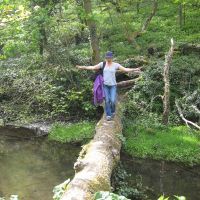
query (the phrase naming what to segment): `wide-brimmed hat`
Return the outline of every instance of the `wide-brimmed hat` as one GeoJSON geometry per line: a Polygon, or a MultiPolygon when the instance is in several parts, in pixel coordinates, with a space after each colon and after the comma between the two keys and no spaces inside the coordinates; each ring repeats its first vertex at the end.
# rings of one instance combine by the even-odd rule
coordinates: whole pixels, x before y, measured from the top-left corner
{"type": "Polygon", "coordinates": [[[106,51],[105,58],[113,58],[113,52],[109,51],[107,53],[106,51]]]}

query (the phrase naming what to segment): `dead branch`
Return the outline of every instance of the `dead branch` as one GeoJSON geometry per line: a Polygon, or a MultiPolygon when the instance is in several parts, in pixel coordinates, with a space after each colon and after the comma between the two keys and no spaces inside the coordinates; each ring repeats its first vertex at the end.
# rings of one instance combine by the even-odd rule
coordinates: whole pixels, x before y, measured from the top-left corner
{"type": "Polygon", "coordinates": [[[168,124],[168,120],[170,108],[170,89],[169,74],[169,70],[173,55],[174,49],[174,42],[172,38],[171,41],[171,47],[168,53],[165,57],[164,70],[163,74],[164,86],[163,104],[163,120],[162,118],[163,124],[167,125],[168,124]]]}
{"type": "Polygon", "coordinates": [[[199,126],[193,122],[190,121],[185,118],[183,114],[180,106],[179,105],[178,100],[175,100],[175,104],[177,108],[179,114],[181,118],[186,124],[189,128],[189,125],[188,124],[192,125],[193,126],[199,130],[200,130],[200,126],[199,126]]]}

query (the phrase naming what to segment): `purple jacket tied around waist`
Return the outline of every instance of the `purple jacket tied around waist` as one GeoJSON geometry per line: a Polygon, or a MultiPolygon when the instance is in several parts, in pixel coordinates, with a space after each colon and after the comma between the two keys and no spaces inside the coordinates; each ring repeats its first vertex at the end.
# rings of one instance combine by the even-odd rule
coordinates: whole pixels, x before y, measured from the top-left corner
{"type": "Polygon", "coordinates": [[[100,104],[103,102],[105,95],[104,96],[103,81],[103,77],[101,74],[97,76],[94,82],[93,89],[94,99],[94,103],[95,105],[100,104]]]}

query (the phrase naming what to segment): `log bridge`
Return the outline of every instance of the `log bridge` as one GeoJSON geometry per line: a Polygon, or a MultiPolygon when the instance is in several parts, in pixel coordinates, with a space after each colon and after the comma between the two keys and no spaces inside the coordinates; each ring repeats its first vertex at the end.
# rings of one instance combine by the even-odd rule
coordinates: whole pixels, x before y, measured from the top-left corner
{"type": "MultiPolygon", "coordinates": [[[[68,184],[64,193],[61,198],[61,200],[90,200],[94,199],[94,194],[99,191],[111,191],[111,181],[110,181],[113,169],[117,164],[120,159],[121,141],[120,137],[122,134],[121,109],[120,101],[117,102],[116,109],[116,114],[113,120],[107,121],[104,114],[100,120],[97,124],[95,128],[96,132],[93,139],[87,144],[83,146],[78,158],[74,165],[75,174],[73,179],[68,184]]],[[[133,79],[128,81],[123,81],[118,84],[119,87],[126,87],[134,83],[133,79]]]]}

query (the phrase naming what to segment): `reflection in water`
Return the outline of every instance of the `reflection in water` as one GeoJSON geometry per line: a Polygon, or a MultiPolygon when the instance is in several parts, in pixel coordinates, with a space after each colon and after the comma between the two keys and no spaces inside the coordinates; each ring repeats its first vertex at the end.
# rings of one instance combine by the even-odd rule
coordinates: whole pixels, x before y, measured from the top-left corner
{"type": "Polygon", "coordinates": [[[16,194],[20,196],[20,200],[48,200],[52,199],[53,194],[52,190],[54,186],[59,184],[68,178],[72,177],[74,173],[73,168],[73,164],[80,150],[81,149],[74,146],[52,142],[48,141],[47,138],[43,138],[27,139],[28,137],[24,135],[23,130],[20,134],[20,130],[15,131],[0,129],[0,196],[8,197],[12,194],[16,194]]]}
{"type": "Polygon", "coordinates": [[[160,194],[164,194],[163,182],[164,174],[164,161],[161,161],[161,165],[160,163],[161,167],[160,172],[160,194]]]}
{"type": "Polygon", "coordinates": [[[157,199],[160,195],[164,194],[165,196],[180,195],[186,196],[188,200],[196,200],[200,199],[200,166],[193,167],[187,167],[169,162],[161,161],[155,161],[144,159],[132,158],[126,155],[122,154],[121,156],[121,160],[124,166],[128,173],[132,174],[132,180],[131,184],[135,185],[136,184],[135,180],[138,175],[142,176],[142,182],[143,186],[153,189],[152,199],[157,199]]]}

